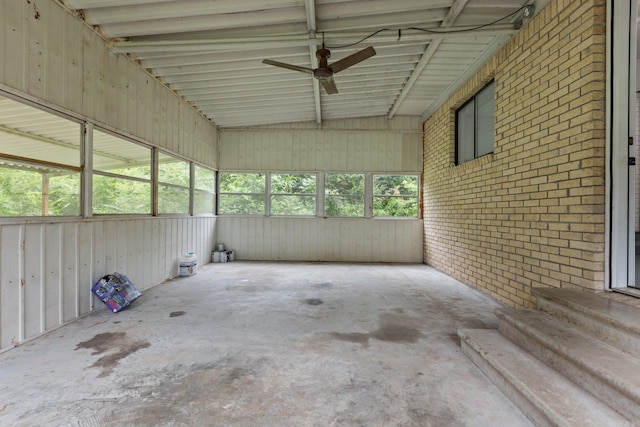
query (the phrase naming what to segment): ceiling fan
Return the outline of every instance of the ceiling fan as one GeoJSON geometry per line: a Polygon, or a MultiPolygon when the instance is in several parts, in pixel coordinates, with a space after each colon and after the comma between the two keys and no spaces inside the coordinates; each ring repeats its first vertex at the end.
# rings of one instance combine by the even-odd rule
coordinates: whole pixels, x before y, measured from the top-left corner
{"type": "Polygon", "coordinates": [[[377,54],[373,47],[368,47],[344,58],[330,65],[328,63],[328,59],[331,55],[330,50],[325,48],[323,43],[323,47],[317,50],[316,55],[319,64],[316,69],[293,65],[267,59],[263,60],[263,63],[293,70],[312,74],[322,85],[328,94],[335,94],[339,92],[332,75],[365,60],[377,54]]]}

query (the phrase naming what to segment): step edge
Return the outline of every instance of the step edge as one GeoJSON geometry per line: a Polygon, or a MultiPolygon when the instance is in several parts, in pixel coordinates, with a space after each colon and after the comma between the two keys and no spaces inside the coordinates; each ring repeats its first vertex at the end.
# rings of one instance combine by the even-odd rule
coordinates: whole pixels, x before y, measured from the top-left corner
{"type": "MultiPolygon", "coordinates": [[[[602,378],[606,384],[618,390],[623,394],[630,398],[637,400],[640,404],[640,382],[636,384],[624,381],[620,384],[618,376],[612,376],[610,371],[604,366],[598,365],[594,366],[585,363],[572,347],[565,345],[562,341],[554,340],[553,336],[540,332],[532,325],[520,319],[515,319],[511,313],[517,313],[519,310],[498,308],[496,311],[502,313],[505,319],[520,331],[548,349],[569,361],[581,369],[591,374],[602,378]]],[[[575,328],[570,327],[571,331],[584,340],[600,347],[603,351],[607,351],[615,358],[624,358],[623,360],[627,361],[631,358],[639,362],[637,368],[640,368],[640,360],[605,342],[595,339],[575,328]]],[[[555,319],[548,318],[543,321],[565,325],[555,319]]],[[[536,311],[529,310],[528,313],[536,313],[536,311]]],[[[499,315],[498,319],[503,320],[499,315]]]]}
{"type": "MultiPolygon", "coordinates": [[[[517,370],[511,370],[495,358],[491,358],[490,353],[483,349],[481,344],[466,332],[478,331],[473,329],[458,330],[461,341],[479,357],[498,375],[506,382],[510,384],[529,404],[553,425],[575,426],[563,414],[554,409],[552,405],[539,396],[527,383],[519,378],[517,370]],[[564,420],[564,423],[558,423],[558,420],[564,420]]],[[[580,413],[590,412],[595,410],[607,412],[607,416],[618,418],[618,426],[634,426],[631,422],[616,410],[599,400],[594,396],[551,367],[545,364],[530,353],[495,330],[500,337],[513,348],[517,349],[529,363],[535,363],[538,369],[546,371],[559,381],[564,382],[580,399],[575,401],[588,401],[588,405],[580,405],[585,409],[580,409],[580,413]]],[[[499,384],[495,385],[509,397],[499,384]]],[[[478,366],[480,370],[484,372],[482,368],[478,366]]],[[[485,373],[490,379],[491,377],[485,373]]],[[[518,406],[517,402],[513,402],[518,406]]]]}
{"type": "MultiPolygon", "coordinates": [[[[532,288],[532,294],[538,299],[542,299],[559,306],[572,310],[588,314],[590,316],[595,318],[604,323],[621,328],[634,334],[640,336],[640,327],[634,323],[624,322],[613,316],[612,316],[601,310],[576,303],[563,296],[553,294],[551,291],[558,288],[532,288]]],[[[629,311],[637,311],[640,315],[640,310],[614,300],[608,300],[608,304],[618,307],[622,310],[629,311]]],[[[597,298],[605,298],[596,295],[597,298]]],[[[579,291],[583,293],[588,291],[579,291]]]]}

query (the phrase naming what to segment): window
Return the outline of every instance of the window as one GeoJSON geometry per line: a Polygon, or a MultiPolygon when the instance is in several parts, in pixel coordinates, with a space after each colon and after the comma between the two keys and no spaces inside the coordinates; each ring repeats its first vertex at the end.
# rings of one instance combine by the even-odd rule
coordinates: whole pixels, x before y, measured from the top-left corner
{"type": "Polygon", "coordinates": [[[0,96],[0,114],[0,125],[0,216],[6,217],[27,216],[77,216],[81,214],[80,202],[81,184],[81,127],[79,123],[30,106],[12,99],[0,96]]]}
{"type": "Polygon", "coordinates": [[[215,172],[209,169],[196,165],[195,164],[194,195],[194,203],[193,214],[215,214],[215,187],[216,179],[215,172]]]}
{"type": "Polygon", "coordinates": [[[315,215],[316,209],[316,174],[274,174],[270,174],[270,215],[315,215]]]}
{"type": "Polygon", "coordinates": [[[162,152],[158,152],[158,214],[188,214],[190,203],[190,163],[162,152]]]}
{"type": "Polygon", "coordinates": [[[360,217],[364,217],[364,202],[365,184],[364,174],[334,173],[327,173],[325,176],[325,216],[337,216],[360,217]]]}
{"type": "Polygon", "coordinates": [[[479,92],[471,99],[456,111],[456,164],[460,164],[489,153],[493,152],[494,142],[494,82],[492,81],[479,92]]]}
{"type": "Polygon", "coordinates": [[[387,217],[411,217],[416,218],[418,215],[418,205],[419,201],[418,192],[418,175],[373,175],[373,215],[387,217]]]}
{"type": "Polygon", "coordinates": [[[220,189],[219,214],[240,214],[265,215],[266,175],[258,173],[220,173],[220,189]]]}
{"type": "Polygon", "coordinates": [[[94,165],[93,182],[93,214],[151,214],[151,149],[116,136],[93,129],[93,161],[94,165]]]}

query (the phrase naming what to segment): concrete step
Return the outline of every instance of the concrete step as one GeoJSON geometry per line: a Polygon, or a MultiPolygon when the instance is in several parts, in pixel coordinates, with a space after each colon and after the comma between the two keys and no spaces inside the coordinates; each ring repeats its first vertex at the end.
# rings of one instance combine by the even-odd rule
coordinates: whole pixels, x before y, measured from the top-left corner
{"type": "Polygon", "coordinates": [[[499,331],[506,337],[529,352],[548,365],[588,391],[603,402],[615,409],[629,419],[640,420],[640,360],[606,343],[580,332],[569,324],[538,310],[521,310],[502,308],[495,311],[500,320],[499,331]]]}
{"type": "Polygon", "coordinates": [[[510,341],[496,329],[478,329],[474,330],[459,330],[462,351],[507,395],[536,426],[583,427],[626,427],[635,425],[633,423],[589,393],[551,368],[523,349],[510,341]]]}
{"type": "Polygon", "coordinates": [[[582,331],[598,338],[640,359],[640,309],[600,296],[593,292],[583,290],[573,289],[534,288],[532,293],[537,299],[538,308],[566,321],[582,331]]]}

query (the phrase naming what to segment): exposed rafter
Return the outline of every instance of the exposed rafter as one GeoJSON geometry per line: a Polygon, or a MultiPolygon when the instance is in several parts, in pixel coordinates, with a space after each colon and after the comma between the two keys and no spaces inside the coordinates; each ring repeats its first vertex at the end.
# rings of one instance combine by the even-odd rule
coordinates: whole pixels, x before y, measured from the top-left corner
{"type": "MultiPolygon", "coordinates": [[[[314,39],[316,32],[316,23],[315,0],[305,0],[305,6],[307,21],[307,25],[310,39],[314,39]]],[[[320,96],[319,81],[312,77],[312,81],[314,96],[314,105],[316,113],[316,121],[319,125],[322,121],[321,99],[320,96]]],[[[317,45],[309,45],[311,69],[317,68],[318,64],[316,56],[317,45]]]]}
{"type": "MultiPolygon", "coordinates": [[[[228,50],[259,49],[291,47],[316,46],[318,41],[307,33],[293,36],[235,37],[211,39],[166,40],[110,41],[109,46],[114,53],[129,53],[133,54],[155,52],[161,53],[169,51],[192,52],[198,52],[202,53],[228,50]]],[[[510,25],[499,25],[474,30],[469,27],[452,27],[450,32],[433,33],[404,31],[399,41],[396,32],[392,31],[387,34],[382,33],[371,38],[366,42],[371,45],[401,45],[407,43],[427,43],[437,39],[468,39],[472,37],[490,37],[504,35],[513,35],[516,31],[511,23],[510,25]]],[[[327,34],[327,44],[349,44],[356,40],[369,36],[372,33],[352,32],[341,32],[337,34],[327,34]]],[[[432,30],[439,31],[439,27],[432,30]]]]}

